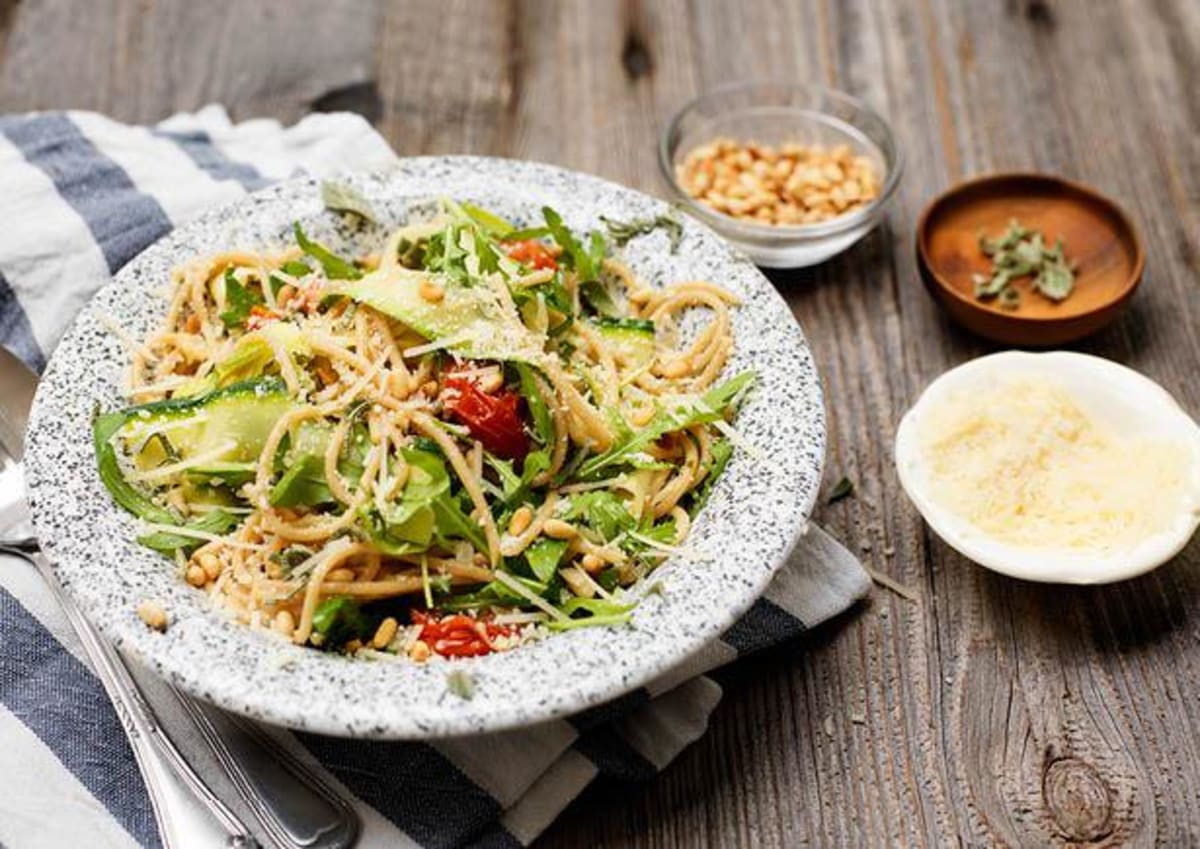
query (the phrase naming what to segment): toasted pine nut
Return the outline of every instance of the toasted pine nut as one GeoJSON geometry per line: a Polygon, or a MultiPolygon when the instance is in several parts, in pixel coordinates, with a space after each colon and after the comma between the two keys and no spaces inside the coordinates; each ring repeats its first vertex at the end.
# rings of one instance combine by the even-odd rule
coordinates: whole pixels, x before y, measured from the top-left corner
{"type": "Polygon", "coordinates": [[[567,586],[576,596],[587,598],[595,597],[595,588],[578,567],[568,566],[558,570],[567,586]]]}
{"type": "Polygon", "coordinates": [[[676,175],[680,185],[688,194],[719,212],[771,225],[791,225],[821,221],[848,213],[869,203],[878,193],[879,177],[876,164],[866,156],[853,154],[849,145],[841,144],[831,148],[787,142],[774,147],[749,141],[741,142],[730,139],[718,139],[693,148],[676,168],[676,175]],[[781,212],[781,206],[798,201],[817,214],[810,216],[781,212]]]}
{"type": "Polygon", "coordinates": [[[276,302],[281,305],[287,304],[295,295],[297,291],[296,287],[290,284],[284,284],[276,293],[276,302]]]}
{"type": "Polygon", "coordinates": [[[394,395],[401,397],[407,396],[409,389],[409,377],[401,372],[391,372],[388,376],[387,381],[389,391],[394,395]]]}
{"type": "Polygon", "coordinates": [[[438,303],[442,301],[445,295],[444,289],[433,281],[428,279],[424,279],[420,282],[418,290],[421,297],[425,300],[432,303],[438,303]]]}
{"type": "Polygon", "coordinates": [[[575,527],[568,522],[558,519],[547,519],[542,527],[544,535],[553,539],[565,540],[574,538],[578,533],[575,527]]]}
{"type": "Polygon", "coordinates": [[[417,640],[408,648],[408,655],[410,659],[418,663],[423,663],[430,657],[432,653],[429,646],[423,640],[417,640]]]}
{"type": "Polygon", "coordinates": [[[195,334],[199,332],[202,326],[202,322],[199,315],[195,313],[191,313],[187,318],[184,325],[184,329],[189,333],[195,334]]]}
{"type": "Polygon", "coordinates": [[[533,514],[531,508],[524,504],[515,511],[509,523],[508,529],[508,533],[513,536],[518,536],[528,528],[531,522],[533,514]]]}
{"type": "Polygon", "coordinates": [[[355,577],[353,570],[346,568],[338,568],[330,571],[324,580],[331,582],[346,582],[353,581],[355,577]]]}
{"type": "Polygon", "coordinates": [[[136,609],[137,614],[148,627],[161,632],[165,631],[168,625],[167,613],[159,603],[151,600],[143,600],[138,605],[136,609]]]}
{"type": "Polygon", "coordinates": [[[345,644],[344,648],[347,653],[352,653],[356,652],[364,646],[360,639],[352,639],[345,644]]]}
{"type": "Polygon", "coordinates": [[[211,552],[203,552],[198,556],[197,561],[200,566],[210,580],[215,580],[222,573],[222,565],[220,560],[216,555],[211,552]]]}
{"type": "Polygon", "coordinates": [[[436,380],[428,380],[420,387],[422,392],[427,396],[432,397],[436,395],[438,391],[438,385],[436,380]]]}
{"type": "Polygon", "coordinates": [[[690,364],[685,358],[679,358],[667,362],[660,365],[658,371],[664,378],[671,379],[676,379],[685,376],[690,370],[690,364]]]}
{"type": "Polygon", "coordinates": [[[194,587],[202,587],[208,582],[208,577],[204,569],[196,563],[187,568],[185,575],[187,582],[194,587]]]}
{"type": "Polygon", "coordinates": [[[585,555],[581,560],[581,565],[584,571],[590,574],[600,571],[605,566],[605,562],[600,557],[590,553],[585,555]]]}
{"type": "Polygon", "coordinates": [[[372,639],[371,643],[374,648],[380,650],[384,649],[389,645],[396,634],[398,629],[398,621],[392,617],[387,617],[380,624],[372,639]]]}
{"type": "Polygon", "coordinates": [[[272,625],[273,629],[277,632],[285,636],[290,637],[295,629],[295,622],[293,614],[288,610],[284,609],[278,611],[275,616],[272,625]]]}

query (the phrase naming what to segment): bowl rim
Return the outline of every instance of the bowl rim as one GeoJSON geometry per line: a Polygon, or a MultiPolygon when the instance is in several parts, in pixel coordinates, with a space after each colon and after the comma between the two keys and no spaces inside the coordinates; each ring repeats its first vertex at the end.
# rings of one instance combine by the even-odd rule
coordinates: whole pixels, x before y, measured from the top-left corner
{"type": "MultiPolygon", "coordinates": [[[[288,645],[283,648],[203,606],[194,589],[164,573],[157,555],[137,548],[132,536],[138,521],[103,499],[88,440],[61,438],[89,425],[92,407],[80,393],[96,389],[111,402],[118,370],[95,368],[95,356],[113,356],[119,345],[95,314],[96,307],[124,321],[132,300],[139,315],[150,308],[144,294],[177,250],[244,240],[237,233],[265,234],[269,244],[278,239],[276,216],[294,221],[322,208],[316,177],[285,180],[205,212],[160,239],[121,270],[76,318],[48,367],[34,403],[27,456],[31,502],[38,534],[67,591],[118,646],[191,694],[260,721],[334,736],[382,739],[432,739],[499,731],[566,716],[624,695],[674,669],[733,624],[768,587],[808,523],[822,475],[827,438],[823,393],[812,352],[797,321],[768,279],[700,221],[684,221],[685,234],[707,266],[735,276],[748,294],[749,313],[769,322],[771,340],[762,352],[782,354],[783,361],[762,364],[771,375],[803,375],[803,384],[788,406],[805,440],[786,444],[797,474],[786,486],[729,519],[746,496],[729,481],[707,507],[708,541],[745,521],[767,523],[762,562],[750,569],[737,558],[726,558],[718,570],[675,569],[681,590],[721,575],[722,602],[697,621],[684,615],[697,600],[687,593],[650,593],[621,640],[630,651],[610,654],[609,632],[572,631],[515,652],[463,663],[478,685],[473,699],[444,706],[446,665],[429,664],[410,675],[391,677],[389,672],[348,673],[341,660],[288,645]],[[147,588],[183,613],[163,635],[149,630],[137,618],[128,599],[147,588]],[[548,691],[536,685],[554,676],[548,671],[523,680],[534,685],[518,698],[504,686],[515,674],[553,668],[548,659],[597,676],[548,691]],[[369,698],[347,703],[345,694],[364,683],[377,686],[381,678],[408,685],[405,697],[372,691],[369,698]],[[97,581],[89,564],[114,552],[134,555],[97,581]],[[85,522],[97,532],[88,536],[77,531],[85,522]],[[292,648],[306,656],[293,665],[290,660],[292,648]],[[230,647],[211,654],[228,635],[230,647]],[[217,663],[196,664],[197,655],[217,663]],[[322,710],[339,698],[337,710],[322,710]],[[723,504],[725,519],[713,512],[723,504]]],[[[522,206],[562,197],[564,212],[583,219],[624,204],[646,213],[666,213],[667,203],[600,177],[532,161],[470,156],[426,156],[401,159],[385,172],[342,173],[338,177],[370,197],[425,198],[456,191],[492,195],[518,187],[522,206]]],[[[627,250],[665,254],[666,235],[658,233],[657,241],[627,250]]],[[[750,459],[743,459],[741,480],[751,473],[750,459]]],[[[386,671],[390,664],[364,665],[386,671]]]]}
{"type": "MultiPolygon", "coordinates": [[[[767,78],[730,82],[708,89],[689,99],[673,113],[659,136],[658,159],[660,170],[675,200],[715,229],[739,238],[801,241],[837,236],[869,221],[878,214],[894,194],[904,170],[905,158],[891,125],[882,115],[863,100],[844,91],[816,83],[788,81],[782,78],[767,78]],[[823,222],[795,225],[773,225],[755,224],[727,215],[699,202],[679,185],[672,163],[670,140],[684,117],[706,100],[719,95],[764,88],[775,88],[818,93],[864,113],[879,123],[894,154],[894,160],[887,169],[879,194],[868,204],[850,213],[823,222]]],[[[798,107],[786,106],[779,108],[794,109],[798,107]]]]}
{"type": "Polygon", "coordinates": [[[1116,201],[1087,184],[1051,173],[1034,171],[1001,171],[977,175],[955,184],[928,202],[918,218],[915,236],[919,265],[936,284],[937,291],[974,313],[995,317],[997,321],[1011,325],[1044,326],[1078,321],[1095,317],[1109,310],[1114,310],[1129,300],[1140,285],[1144,274],[1145,248],[1141,233],[1132,217],[1116,201]],[[1134,266],[1123,287],[1109,300],[1089,309],[1057,315],[1025,315],[994,310],[963,294],[950,284],[929,260],[928,244],[931,219],[937,210],[957,196],[991,183],[1002,183],[1016,180],[1034,181],[1060,186],[1082,195],[1095,205],[1108,209],[1131,235],[1134,248],[1134,266]]]}

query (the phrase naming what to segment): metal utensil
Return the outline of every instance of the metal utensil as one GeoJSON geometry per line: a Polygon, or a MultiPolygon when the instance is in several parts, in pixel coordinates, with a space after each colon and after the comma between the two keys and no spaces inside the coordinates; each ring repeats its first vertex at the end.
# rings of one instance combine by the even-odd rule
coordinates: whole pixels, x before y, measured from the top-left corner
{"type": "MultiPolygon", "coordinates": [[[[38,377],[8,351],[0,347],[0,551],[19,555],[36,566],[64,610],[124,727],[145,780],[166,849],[210,849],[221,845],[233,849],[253,849],[259,845],[239,818],[210,790],[167,735],[119,655],[96,630],[64,592],[47,558],[39,552],[25,495],[23,465],[24,435],[38,377]]],[[[264,733],[209,706],[203,706],[176,690],[176,694],[241,796],[271,840],[283,849],[346,849],[356,841],[360,824],[352,808],[306,767],[272,741],[264,733]]]]}

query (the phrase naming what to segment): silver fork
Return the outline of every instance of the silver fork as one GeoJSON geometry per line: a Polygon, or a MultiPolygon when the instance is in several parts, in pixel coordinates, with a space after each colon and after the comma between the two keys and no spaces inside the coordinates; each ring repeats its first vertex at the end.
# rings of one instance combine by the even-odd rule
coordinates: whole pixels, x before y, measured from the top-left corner
{"type": "MultiPolygon", "coordinates": [[[[47,558],[40,552],[29,521],[22,462],[25,429],[38,378],[17,359],[0,346],[0,551],[24,558],[36,567],[65,613],[123,725],[145,781],[165,848],[170,849],[258,849],[259,844],[239,817],[214,794],[165,732],[119,654],[99,633],[64,592],[47,558]]],[[[348,849],[357,840],[359,824],[352,807],[314,774],[250,723],[239,722],[218,709],[202,706],[176,689],[175,693],[265,834],[281,849],[348,849]]]]}

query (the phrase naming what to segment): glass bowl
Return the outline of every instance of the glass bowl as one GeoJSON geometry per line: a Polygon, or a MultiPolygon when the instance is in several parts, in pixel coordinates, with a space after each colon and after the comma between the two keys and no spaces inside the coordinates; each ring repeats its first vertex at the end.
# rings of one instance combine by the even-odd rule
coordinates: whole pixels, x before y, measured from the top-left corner
{"type": "Polygon", "coordinates": [[[673,194],[686,211],[705,222],[762,267],[791,268],[817,264],[852,246],[877,224],[900,179],[903,164],[891,130],[883,118],[853,96],[818,85],[767,81],[730,84],[712,90],[688,102],[669,122],[659,145],[660,166],[673,194]],[[731,217],[690,196],[679,183],[675,169],[692,149],[721,136],[773,146],[789,142],[830,147],[846,143],[856,154],[868,157],[882,176],[880,193],[868,204],[837,217],[817,223],[794,225],[770,225],[731,217]]]}

